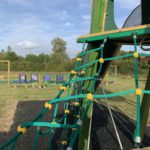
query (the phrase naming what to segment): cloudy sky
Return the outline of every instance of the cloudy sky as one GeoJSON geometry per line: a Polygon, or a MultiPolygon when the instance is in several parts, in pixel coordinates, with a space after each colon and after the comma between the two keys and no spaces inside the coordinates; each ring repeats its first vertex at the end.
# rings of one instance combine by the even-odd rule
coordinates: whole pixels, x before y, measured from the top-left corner
{"type": "MultiPolygon", "coordinates": [[[[0,49],[5,49],[9,45],[15,50],[17,54],[24,55],[30,52],[30,51],[35,54],[43,53],[50,53],[51,48],[50,41],[55,37],[62,37],[68,42],[67,51],[70,56],[73,57],[80,51],[82,44],[76,44],[76,38],[80,35],[85,34],[89,32],[90,24],[91,4],[91,0],[0,0],[0,49]]],[[[126,18],[130,13],[140,2],[140,0],[115,0],[115,15],[117,26],[121,27],[126,18]]]]}

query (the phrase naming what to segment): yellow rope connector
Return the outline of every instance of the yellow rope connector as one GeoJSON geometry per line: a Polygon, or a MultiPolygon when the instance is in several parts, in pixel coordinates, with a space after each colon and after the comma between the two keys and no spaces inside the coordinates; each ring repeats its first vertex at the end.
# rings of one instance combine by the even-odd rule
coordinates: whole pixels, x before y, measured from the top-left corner
{"type": "Polygon", "coordinates": [[[67,145],[67,141],[62,141],[62,143],[61,141],[62,145],[67,145]]]}
{"type": "Polygon", "coordinates": [[[93,94],[89,93],[88,95],[87,93],[87,99],[92,101],[93,99],[93,94]]]}
{"type": "Polygon", "coordinates": [[[55,122],[51,122],[51,124],[58,124],[55,122]]]}
{"type": "Polygon", "coordinates": [[[76,118],[80,118],[80,115],[77,115],[76,118]]]}
{"type": "Polygon", "coordinates": [[[99,62],[103,64],[104,63],[104,59],[102,57],[101,59],[100,57],[99,62]]]}
{"type": "Polygon", "coordinates": [[[67,88],[64,86],[62,86],[61,85],[60,90],[64,90],[64,92],[67,88]]]}
{"type": "Polygon", "coordinates": [[[27,132],[27,128],[25,127],[18,126],[17,129],[17,131],[23,133],[21,134],[25,134],[27,132]]]}
{"type": "Polygon", "coordinates": [[[77,128],[72,128],[72,131],[75,131],[76,129],[77,128]]]}
{"type": "Polygon", "coordinates": [[[137,90],[136,88],[136,95],[142,95],[142,89],[138,88],[137,90]]]}
{"type": "Polygon", "coordinates": [[[77,61],[80,62],[82,61],[82,58],[77,58],[77,61]]]}
{"type": "Polygon", "coordinates": [[[72,70],[71,73],[72,75],[76,75],[76,71],[72,70]]]}
{"type": "Polygon", "coordinates": [[[71,112],[69,110],[65,110],[65,114],[69,114],[71,112]]]}
{"type": "Polygon", "coordinates": [[[80,115],[77,115],[76,118],[80,118],[80,115]]]}
{"type": "Polygon", "coordinates": [[[85,74],[85,71],[81,71],[81,74],[85,74]]]}
{"type": "Polygon", "coordinates": [[[50,109],[48,110],[52,109],[52,104],[50,104],[47,102],[44,104],[45,108],[50,109]]]}
{"type": "Polygon", "coordinates": [[[75,102],[74,104],[75,106],[79,106],[79,102],[75,102]]]}
{"type": "Polygon", "coordinates": [[[138,52],[134,52],[134,57],[136,58],[140,57],[139,56],[138,52]]]}

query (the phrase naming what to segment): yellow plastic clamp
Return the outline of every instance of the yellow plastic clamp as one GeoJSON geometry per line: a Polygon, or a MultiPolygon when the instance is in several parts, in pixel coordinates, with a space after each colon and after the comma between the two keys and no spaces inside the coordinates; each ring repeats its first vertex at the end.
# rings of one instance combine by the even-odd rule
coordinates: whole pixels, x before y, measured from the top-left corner
{"type": "Polygon", "coordinates": [[[64,86],[62,86],[61,85],[60,90],[64,90],[64,92],[67,88],[64,86]]]}
{"type": "Polygon", "coordinates": [[[58,124],[55,122],[51,122],[51,124],[58,124]]]}
{"type": "Polygon", "coordinates": [[[72,70],[71,73],[72,75],[76,75],[76,71],[72,70]]]}
{"type": "Polygon", "coordinates": [[[82,61],[82,58],[77,58],[77,61],[80,62],[82,61]]]}
{"type": "Polygon", "coordinates": [[[79,102],[75,102],[74,104],[75,106],[79,106],[79,102]]]}
{"type": "Polygon", "coordinates": [[[134,52],[134,57],[136,58],[140,57],[139,56],[138,52],[134,52]]]}
{"type": "Polygon", "coordinates": [[[99,61],[100,63],[104,63],[104,59],[102,58],[100,58],[99,61]]]}
{"type": "Polygon", "coordinates": [[[88,95],[87,93],[87,99],[92,101],[93,99],[93,94],[89,93],[88,95]]]}
{"type": "Polygon", "coordinates": [[[76,118],[80,118],[80,115],[77,115],[76,118]]]}
{"type": "Polygon", "coordinates": [[[138,88],[137,90],[136,88],[136,95],[142,95],[142,89],[138,88]]]}
{"type": "Polygon", "coordinates": [[[77,128],[72,128],[72,131],[75,131],[76,129],[77,128]]]}
{"type": "Polygon", "coordinates": [[[62,143],[61,141],[62,145],[67,145],[67,141],[62,141],[62,143]]]}
{"type": "Polygon", "coordinates": [[[50,109],[48,110],[52,109],[52,104],[50,104],[47,102],[44,104],[45,108],[50,109]]]}
{"type": "Polygon", "coordinates": [[[85,71],[81,71],[81,74],[85,74],[85,71]]]}
{"type": "Polygon", "coordinates": [[[17,131],[23,133],[21,134],[25,134],[27,132],[27,128],[25,127],[18,126],[17,129],[17,131]]]}
{"type": "Polygon", "coordinates": [[[65,114],[69,114],[71,112],[69,110],[65,110],[65,114]]]}

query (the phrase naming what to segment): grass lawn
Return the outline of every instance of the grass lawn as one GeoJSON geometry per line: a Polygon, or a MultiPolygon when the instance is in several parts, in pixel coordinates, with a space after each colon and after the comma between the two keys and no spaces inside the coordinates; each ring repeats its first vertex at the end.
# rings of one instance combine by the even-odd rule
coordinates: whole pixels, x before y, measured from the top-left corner
{"type": "MultiPolygon", "coordinates": [[[[0,129],[1,131],[6,129],[7,128],[11,125],[11,121],[16,110],[16,105],[21,101],[33,101],[33,100],[37,101],[54,99],[54,98],[57,94],[59,90],[60,84],[57,84],[53,83],[47,88],[43,88],[33,87],[27,88],[23,87],[15,88],[8,87],[8,85],[6,84],[0,84],[0,125],[0,129]]],[[[127,115],[132,118],[135,118],[136,114],[136,98],[135,94],[131,94],[131,95],[122,96],[122,97],[113,98],[109,99],[109,102],[112,107],[120,111],[125,113],[127,115]]],[[[131,77],[123,76],[125,77],[120,76],[116,78],[112,77],[109,77],[108,81],[111,81],[106,85],[104,86],[106,91],[106,93],[112,93],[126,90],[133,89],[135,88],[134,81],[135,80],[131,77]],[[113,81],[115,82],[110,82],[113,81]]],[[[142,87],[143,89],[145,85],[145,81],[139,81],[141,89],[142,87]]],[[[98,88],[97,93],[101,93],[101,92],[100,88],[99,90],[98,88]]],[[[150,115],[149,117],[149,124],[150,122],[150,115]]],[[[104,102],[104,99],[100,101],[104,102]]]]}
{"type": "MultiPolygon", "coordinates": [[[[111,98],[108,99],[109,104],[114,108],[124,113],[130,117],[131,118],[135,119],[136,115],[136,95],[134,94],[129,94],[131,95],[126,95],[121,97],[111,98]]],[[[107,94],[112,93],[114,93],[128,90],[133,89],[135,89],[135,85],[134,78],[126,76],[122,77],[123,76],[118,76],[120,77],[114,78],[110,77],[108,81],[109,82],[105,84],[105,80],[104,83],[104,87],[107,94]]],[[[144,89],[145,87],[146,80],[142,78],[139,79],[139,84],[140,88],[144,89]]],[[[102,92],[100,88],[95,92],[101,94],[102,92]]],[[[150,125],[150,112],[149,114],[149,118],[148,122],[150,125]]],[[[103,99],[99,101],[104,102],[105,104],[104,99],[103,99]]],[[[141,100],[143,96],[142,94],[141,98],[141,100]]]]}
{"type": "MultiPolygon", "coordinates": [[[[0,84],[0,121],[0,131],[8,131],[13,123],[13,118],[17,108],[17,104],[22,101],[34,101],[35,99],[35,102],[38,101],[54,99],[58,92],[60,88],[60,84],[54,84],[56,83],[52,84],[47,88],[30,87],[30,88],[21,87],[17,88],[8,87],[8,85],[6,84],[0,84]]],[[[37,114],[38,116],[38,111],[37,114]]]]}

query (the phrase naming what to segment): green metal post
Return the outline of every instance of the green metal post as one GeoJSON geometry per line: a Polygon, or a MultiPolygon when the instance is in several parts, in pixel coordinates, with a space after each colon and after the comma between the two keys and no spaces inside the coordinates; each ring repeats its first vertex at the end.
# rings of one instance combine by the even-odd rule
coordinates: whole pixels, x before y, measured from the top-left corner
{"type": "MultiPolygon", "coordinates": [[[[94,0],[92,1],[92,5],[91,26],[90,33],[93,33],[102,32],[106,30],[116,29],[117,28],[114,21],[114,12],[113,14],[114,6],[114,1],[112,0],[94,0]],[[110,18],[111,20],[111,25],[110,22],[110,18]]],[[[81,128],[81,133],[79,139],[79,149],[86,150],[88,149],[88,145],[89,129],[90,121],[92,117],[92,110],[93,104],[91,104],[87,113],[87,114],[84,125],[81,128]]],[[[86,74],[86,76],[94,76],[97,72],[99,70],[98,65],[97,63],[92,66],[93,67],[88,68],[88,70],[86,74]]],[[[85,82],[86,91],[88,92],[92,92],[94,93],[95,88],[91,91],[93,84],[94,80],[90,80],[85,82]]],[[[99,58],[100,54],[99,52],[94,52],[90,54],[87,61],[90,62],[91,62],[99,58]]],[[[95,42],[87,45],[87,50],[94,49],[100,47],[100,43],[101,44],[103,43],[95,42]]],[[[83,105],[85,108],[86,101],[87,100],[84,100],[83,105]]]]}
{"type": "MultiPolygon", "coordinates": [[[[136,143],[140,144],[141,142],[141,135],[140,130],[141,126],[141,122],[140,118],[141,120],[140,116],[141,118],[140,107],[140,102],[141,100],[140,95],[135,96],[137,97],[136,103],[137,101],[136,114],[136,128],[135,135],[135,139],[134,139],[136,143]]],[[[134,61],[134,70],[135,82],[135,86],[137,90],[139,88],[138,77],[138,60],[135,56],[134,61]]],[[[137,38],[136,34],[133,35],[134,45],[134,52],[137,53],[137,38]]]]}

